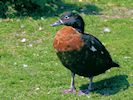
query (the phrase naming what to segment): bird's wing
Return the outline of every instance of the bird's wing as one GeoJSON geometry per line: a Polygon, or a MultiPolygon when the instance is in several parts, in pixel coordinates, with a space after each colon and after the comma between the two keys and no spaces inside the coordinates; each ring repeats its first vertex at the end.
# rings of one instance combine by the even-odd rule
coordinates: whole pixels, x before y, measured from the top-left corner
{"type": "Polygon", "coordinates": [[[82,35],[82,39],[84,40],[86,46],[84,47],[90,47],[88,49],[90,50],[92,47],[96,48],[91,50],[95,50],[98,55],[102,55],[106,61],[108,65],[108,66],[115,67],[119,67],[119,64],[118,64],[112,60],[112,59],[109,53],[105,47],[97,38],[90,34],[86,34],[86,33],[82,35]]]}
{"type": "Polygon", "coordinates": [[[87,48],[95,52],[96,50],[97,54],[102,54],[106,57],[112,61],[111,57],[109,53],[105,47],[97,38],[92,35],[88,34],[86,34],[86,33],[82,35],[82,39],[84,40],[86,47],[89,47],[87,48]]]}

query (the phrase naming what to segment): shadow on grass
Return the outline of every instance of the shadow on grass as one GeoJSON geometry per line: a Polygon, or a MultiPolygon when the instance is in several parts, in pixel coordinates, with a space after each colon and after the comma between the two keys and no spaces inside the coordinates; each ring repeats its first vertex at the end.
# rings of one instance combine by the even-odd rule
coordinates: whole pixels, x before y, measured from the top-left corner
{"type": "MultiPolygon", "coordinates": [[[[26,8],[19,7],[17,4],[13,9],[15,9],[15,12],[12,12],[12,9],[11,11],[8,9],[7,8],[9,7],[3,6],[7,9],[1,8],[5,10],[3,10],[3,14],[4,15],[0,16],[0,18],[8,18],[6,17],[12,18],[17,17],[21,18],[29,16],[35,19],[39,19],[39,18],[43,17],[47,18],[48,17],[58,16],[64,12],[75,11],[75,12],[87,14],[92,15],[99,15],[101,10],[103,9],[101,9],[94,4],[86,3],[82,2],[84,3],[75,2],[71,3],[66,3],[61,0],[58,0],[61,2],[49,3],[48,6],[41,7],[41,8],[38,6],[36,5],[35,7],[37,8],[31,8],[33,7],[28,8],[24,7],[26,8]]],[[[11,8],[11,3],[10,6],[11,8]]]]}
{"type": "MultiPolygon", "coordinates": [[[[129,86],[129,82],[128,84],[127,77],[129,76],[125,75],[120,75],[116,76],[106,79],[96,82],[93,84],[93,88],[92,92],[94,93],[98,93],[102,95],[112,95],[118,93],[119,91],[126,90],[129,86]]],[[[84,84],[86,85],[82,85],[80,88],[81,90],[87,88],[88,86],[88,84],[84,84]]]]}

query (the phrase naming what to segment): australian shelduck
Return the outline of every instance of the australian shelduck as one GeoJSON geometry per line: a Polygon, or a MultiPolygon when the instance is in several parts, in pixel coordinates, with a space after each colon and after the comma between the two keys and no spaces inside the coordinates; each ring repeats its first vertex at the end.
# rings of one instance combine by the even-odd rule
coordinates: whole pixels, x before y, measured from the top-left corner
{"type": "Polygon", "coordinates": [[[50,25],[52,26],[65,25],[64,27],[59,30],[56,34],[53,42],[53,46],[57,54],[57,55],[64,66],[71,71],[72,78],[71,83],[70,89],[64,91],[64,93],[76,93],[76,90],[74,82],[75,74],[82,76],[87,77],[90,79],[90,82],[87,89],[79,91],[79,95],[84,94],[88,94],[92,88],[92,80],[94,76],[104,73],[107,70],[113,67],[119,67],[119,65],[115,62],[112,59],[109,53],[105,47],[97,38],[90,34],[88,34],[84,32],[84,28],[85,24],[82,18],[79,14],[71,12],[67,12],[62,15],[59,20],[52,24],[50,25]]]}

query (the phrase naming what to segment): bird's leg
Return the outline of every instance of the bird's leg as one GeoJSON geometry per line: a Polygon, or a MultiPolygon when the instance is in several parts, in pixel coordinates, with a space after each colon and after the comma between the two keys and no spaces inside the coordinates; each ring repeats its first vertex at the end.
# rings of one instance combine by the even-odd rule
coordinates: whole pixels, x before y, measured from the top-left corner
{"type": "Polygon", "coordinates": [[[92,76],[90,79],[89,87],[88,85],[88,90],[91,91],[92,90],[93,78],[92,76]]]}
{"type": "Polygon", "coordinates": [[[75,82],[74,84],[75,73],[72,72],[71,74],[72,74],[71,84],[70,85],[70,89],[65,90],[64,93],[76,93],[75,82]]]}
{"type": "Polygon", "coordinates": [[[93,77],[90,77],[90,82],[87,89],[83,90],[80,90],[78,94],[80,95],[78,96],[82,95],[87,94],[89,94],[89,93],[92,89],[92,85],[93,81],[92,83],[93,77]]]}
{"type": "Polygon", "coordinates": [[[72,75],[71,83],[70,88],[73,90],[77,89],[75,87],[74,77],[75,79],[75,73],[71,73],[72,75]]]}

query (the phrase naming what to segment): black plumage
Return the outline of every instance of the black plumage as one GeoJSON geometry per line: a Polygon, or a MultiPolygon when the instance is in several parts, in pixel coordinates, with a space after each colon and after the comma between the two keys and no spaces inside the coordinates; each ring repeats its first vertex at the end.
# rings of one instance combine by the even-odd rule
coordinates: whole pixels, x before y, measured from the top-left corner
{"type": "Polygon", "coordinates": [[[69,90],[65,91],[66,93],[71,92],[75,92],[74,80],[75,74],[86,77],[89,77],[90,79],[91,80],[87,90],[81,92],[84,93],[88,93],[90,89],[91,91],[92,78],[95,76],[105,72],[107,70],[111,68],[112,67],[119,67],[119,65],[113,61],[109,53],[102,43],[95,37],[93,35],[84,33],[84,22],[81,16],[75,13],[69,12],[68,13],[64,13],[61,17],[59,21],[58,21],[51,25],[54,26],[60,25],[64,25],[68,26],[58,31],[56,36],[54,40],[54,48],[55,48],[57,52],[56,52],[63,65],[67,68],[72,72],[72,78],[71,87],[69,90]],[[71,34],[76,34],[76,36],[71,34]],[[72,40],[69,42],[67,41],[72,40]],[[72,44],[76,43],[75,44],[75,45],[72,44]],[[63,48],[65,49],[62,49],[63,48]]]}

